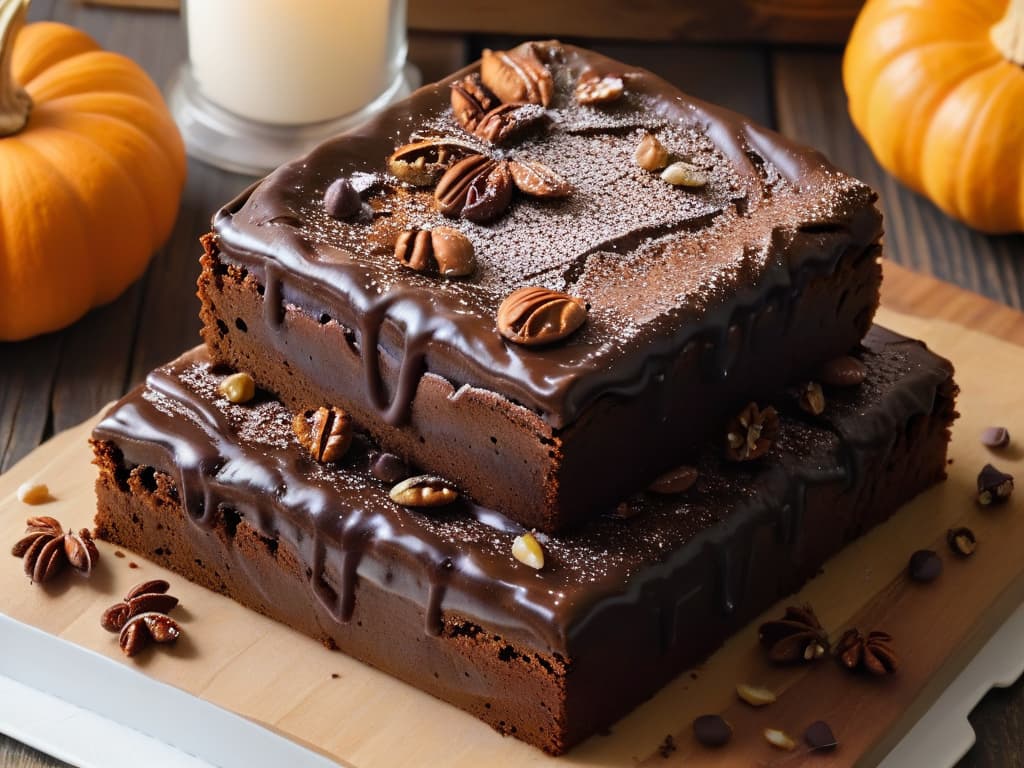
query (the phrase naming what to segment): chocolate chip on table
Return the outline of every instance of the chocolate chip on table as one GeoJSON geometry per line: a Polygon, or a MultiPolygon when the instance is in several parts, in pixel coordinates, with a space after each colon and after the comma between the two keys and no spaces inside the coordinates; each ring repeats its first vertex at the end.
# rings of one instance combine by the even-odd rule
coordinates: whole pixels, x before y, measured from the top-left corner
{"type": "Polygon", "coordinates": [[[866,379],[867,371],[865,364],[856,358],[847,355],[838,357],[828,361],[821,365],[818,371],[817,379],[822,383],[829,386],[845,388],[859,385],[866,379]]]}
{"type": "Polygon", "coordinates": [[[971,529],[966,527],[960,527],[951,529],[947,532],[947,542],[951,550],[956,554],[962,557],[968,557],[972,555],[976,549],[977,543],[975,535],[971,529]]]}
{"type": "Polygon", "coordinates": [[[929,583],[938,578],[943,568],[942,560],[934,550],[921,549],[913,553],[910,559],[908,567],[908,575],[912,580],[923,583],[929,583]]]}
{"type": "Polygon", "coordinates": [[[1010,441],[1010,435],[1007,429],[1001,426],[993,426],[985,429],[981,435],[981,441],[984,446],[993,449],[998,449],[1006,447],[1010,441]]]}
{"type": "Polygon", "coordinates": [[[818,751],[827,751],[835,749],[839,744],[830,726],[822,719],[811,724],[806,730],[804,734],[804,738],[805,742],[811,750],[818,751]]]}
{"type": "Polygon", "coordinates": [[[1006,501],[1013,492],[1014,484],[1013,476],[1003,472],[990,464],[986,464],[977,477],[978,502],[984,506],[994,505],[1006,501]]]}
{"type": "Polygon", "coordinates": [[[707,714],[696,717],[693,722],[694,734],[698,742],[707,747],[721,747],[730,741],[733,731],[731,725],[718,714],[707,714]]]}
{"type": "Polygon", "coordinates": [[[362,198],[350,179],[346,177],[342,177],[335,180],[327,189],[324,195],[324,206],[328,215],[336,219],[349,219],[354,217],[362,210],[362,198]]]}
{"type": "Polygon", "coordinates": [[[393,484],[397,483],[409,476],[409,467],[401,458],[394,454],[383,451],[374,458],[370,470],[374,477],[384,483],[393,484]]]}

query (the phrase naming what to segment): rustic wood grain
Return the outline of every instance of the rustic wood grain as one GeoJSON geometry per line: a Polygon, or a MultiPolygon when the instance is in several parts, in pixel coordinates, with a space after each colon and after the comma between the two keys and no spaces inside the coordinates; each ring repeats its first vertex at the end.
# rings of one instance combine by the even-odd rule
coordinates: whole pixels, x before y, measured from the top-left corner
{"type": "MultiPolygon", "coordinates": [[[[839,54],[832,52],[618,42],[596,46],[608,54],[655,70],[694,94],[736,108],[766,122],[776,122],[783,131],[823,148],[834,160],[880,189],[886,211],[889,255],[894,261],[945,277],[1014,307],[1024,305],[1024,237],[987,238],[952,222],[927,202],[908,192],[880,170],[847,119],[839,78],[839,54]]],[[[0,472],[51,434],[74,423],[123,391],[150,368],[195,342],[196,238],[206,229],[211,212],[245,184],[245,177],[225,174],[193,161],[178,223],[170,243],[156,255],[149,273],[118,300],[65,331],[18,344],[0,344],[0,472]]],[[[469,28],[521,37],[598,34],[607,38],[674,39],[680,37],[808,40],[807,21],[812,19],[819,39],[836,38],[860,0],[790,2],[801,9],[787,21],[768,0],[756,2],[766,15],[739,13],[740,0],[719,3],[714,11],[727,21],[725,30],[686,17],[693,3],[650,0],[628,12],[606,8],[613,0],[543,4],[553,15],[543,29],[522,20],[538,0],[526,0],[513,7],[494,1],[477,4],[484,21],[467,27],[465,7],[454,0],[410,0],[410,13],[414,26],[448,32],[410,35],[410,56],[430,81],[455,68],[485,45],[499,45],[513,37],[469,39],[451,32],[469,28]],[[813,15],[829,8],[827,19],[813,15]]],[[[69,0],[33,0],[31,19],[55,18],[85,28],[104,45],[133,57],[163,86],[184,57],[184,41],[177,14],[141,13],[93,7],[69,0]]],[[[963,314],[970,303],[970,323],[997,335],[1020,338],[1019,317],[991,302],[975,303],[943,284],[916,280],[897,270],[889,270],[885,290],[886,306],[906,311],[909,306],[944,317],[963,314]]],[[[1024,766],[1020,737],[1024,724],[1024,682],[989,694],[972,717],[980,742],[961,764],[965,768],[977,766],[1024,766]]],[[[0,765],[22,767],[64,765],[0,736],[0,765]]]]}
{"type": "Polygon", "coordinates": [[[0,735],[0,767],[7,768],[72,768],[68,764],[58,760],[11,739],[0,735]]]}
{"type": "MultiPolygon", "coordinates": [[[[486,0],[469,4],[459,0],[408,0],[408,18],[410,27],[417,30],[472,33],[508,33],[521,37],[545,37],[558,36],[669,41],[673,40],[794,42],[839,44],[845,42],[863,0],[722,0],[710,3],[699,0],[647,0],[641,3],[625,3],[620,0],[564,0],[554,3],[543,0],[521,0],[512,6],[503,0],[486,0]]],[[[85,0],[88,4],[163,10],[179,8],[179,0],[85,0]]]]}

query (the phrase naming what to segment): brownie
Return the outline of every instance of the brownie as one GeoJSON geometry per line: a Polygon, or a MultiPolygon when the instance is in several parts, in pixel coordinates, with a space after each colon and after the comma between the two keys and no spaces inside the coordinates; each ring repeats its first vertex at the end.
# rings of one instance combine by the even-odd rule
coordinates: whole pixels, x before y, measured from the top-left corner
{"type": "Polygon", "coordinates": [[[246,405],[233,405],[216,393],[224,373],[199,349],[158,370],[110,410],[92,435],[99,475],[97,534],[414,685],[477,716],[498,730],[556,754],[609,725],[682,671],[703,659],[730,634],[816,573],[827,557],[943,477],[956,391],[950,364],[917,342],[874,327],[858,354],[868,369],[863,385],[844,389],[825,388],[825,412],[811,417],[790,396],[779,398],[779,434],[764,457],[745,463],[725,462],[718,447],[709,448],[696,462],[697,484],[677,495],[636,494],[611,515],[595,517],[567,536],[538,536],[544,551],[544,566],[537,571],[512,558],[511,545],[524,527],[463,497],[451,506],[418,511],[397,506],[368,468],[377,446],[361,435],[339,466],[317,464],[295,441],[290,409],[264,393],[246,405]]]}
{"type": "Polygon", "coordinates": [[[421,89],[362,128],[328,142],[248,189],[216,215],[202,261],[203,336],[215,360],[249,372],[293,409],[332,404],[346,409],[360,427],[401,457],[450,479],[477,501],[533,528],[556,533],[606,511],[664,471],[693,457],[729,416],[752,399],[769,400],[796,378],[812,376],[817,365],[854,347],[868,330],[879,299],[881,219],[871,189],[835,169],[823,157],[733,113],[687,96],[650,73],[569,45],[527,42],[511,53],[531,59],[552,75],[549,106],[527,108],[529,129],[497,148],[461,127],[450,106],[451,85],[473,81],[478,64],[421,89]],[[444,216],[430,187],[415,187],[392,176],[388,159],[396,148],[423,135],[451,142],[451,157],[471,151],[499,163],[542,163],[573,187],[566,198],[537,199],[518,191],[508,208],[488,223],[444,216]],[[580,297],[588,307],[586,322],[573,334],[543,346],[524,346],[500,335],[495,314],[510,292],[531,286],[580,297]],[[457,228],[474,246],[477,269],[468,276],[451,280],[409,269],[395,257],[395,242],[405,229],[457,228]],[[703,177],[700,187],[674,186],[634,163],[634,151],[646,131],[703,177]],[[573,92],[582,73],[619,73],[625,93],[612,104],[579,105],[573,92]],[[347,218],[338,218],[338,199],[324,194],[341,179],[361,195],[347,218]]]}

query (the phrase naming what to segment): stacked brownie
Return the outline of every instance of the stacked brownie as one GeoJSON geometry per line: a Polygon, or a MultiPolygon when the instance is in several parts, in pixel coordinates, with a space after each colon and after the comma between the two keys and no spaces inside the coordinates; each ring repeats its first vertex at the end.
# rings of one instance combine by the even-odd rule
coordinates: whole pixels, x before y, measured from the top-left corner
{"type": "Polygon", "coordinates": [[[359,131],[334,139],[247,190],[217,214],[205,244],[199,288],[206,346],[156,371],[111,411],[96,431],[100,534],[467,710],[502,731],[557,754],[609,724],[717,646],[729,633],[810,577],[828,556],[942,476],[955,393],[950,365],[916,343],[870,326],[878,302],[880,217],[873,192],[820,157],[728,111],[688,98],[652,74],[553,41],[485,54],[480,63],[418,92],[359,131]],[[224,382],[235,371],[251,375],[260,389],[253,400],[226,397],[224,382]]]}

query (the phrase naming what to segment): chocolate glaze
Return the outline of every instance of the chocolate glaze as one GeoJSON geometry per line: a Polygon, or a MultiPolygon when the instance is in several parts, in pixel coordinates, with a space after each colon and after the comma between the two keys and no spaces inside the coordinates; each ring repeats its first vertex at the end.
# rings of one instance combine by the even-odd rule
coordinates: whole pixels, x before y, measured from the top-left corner
{"type": "Polygon", "coordinates": [[[738,464],[726,462],[712,449],[697,463],[701,475],[695,487],[678,498],[643,494],[628,502],[634,515],[626,519],[597,518],[569,537],[540,537],[545,551],[545,569],[536,572],[511,558],[512,539],[523,529],[501,515],[464,501],[446,508],[418,512],[397,507],[370,470],[376,447],[359,439],[341,467],[318,465],[298,446],[291,431],[291,413],[262,394],[250,405],[232,405],[216,393],[221,376],[200,348],[149,375],[147,382],[116,404],[97,427],[93,438],[114,444],[127,466],[151,466],[173,477],[185,509],[196,526],[211,526],[226,508],[235,511],[264,536],[288,542],[305,562],[313,591],[337,622],[348,622],[359,600],[359,582],[364,579],[424,606],[425,633],[437,633],[443,615],[458,615],[508,639],[569,657],[599,648],[601,631],[587,632],[627,605],[657,601],[663,647],[672,647],[686,627],[679,620],[679,605],[709,589],[723,614],[740,613],[757,580],[749,578],[754,538],[771,530],[794,554],[801,545],[803,506],[807,495],[839,481],[855,483],[865,457],[879,458],[900,436],[914,416],[950,408],[955,391],[950,363],[930,353],[924,345],[876,327],[868,336],[860,356],[869,369],[863,386],[827,392],[829,403],[823,417],[810,419],[793,403],[778,403],[783,414],[779,441],[763,460],[738,464]]]}
{"type": "MultiPolygon", "coordinates": [[[[811,275],[830,273],[843,251],[864,248],[880,235],[880,219],[867,186],[836,171],[823,157],[733,113],[686,96],[652,74],[574,47],[553,42],[536,44],[553,72],[556,86],[550,131],[497,153],[546,163],[572,182],[577,191],[566,202],[517,200],[506,217],[491,225],[457,223],[475,243],[479,269],[469,280],[437,281],[400,268],[392,254],[393,240],[404,227],[450,223],[434,210],[429,190],[409,190],[384,174],[385,157],[415,134],[456,136],[474,142],[452,121],[448,85],[478,68],[477,64],[420,90],[361,129],[328,142],[247,190],[215,216],[216,245],[224,262],[246,268],[264,285],[267,322],[280,325],[285,304],[330,317],[357,332],[369,394],[381,417],[391,424],[403,423],[421,374],[429,370],[453,382],[487,388],[538,412],[553,428],[565,427],[600,396],[643,392],[690,341],[699,337],[718,340],[725,356],[729,332],[767,305],[803,285],[811,275]],[[540,350],[505,343],[494,327],[496,307],[509,292],[524,285],[542,285],[584,296],[591,308],[588,323],[568,341],[540,350]],[[711,180],[701,191],[676,189],[632,164],[631,154],[644,129],[655,131],[670,150],[703,167],[711,180]],[[341,223],[327,216],[321,203],[325,190],[340,174],[381,174],[368,198],[374,219],[341,223]],[[587,68],[623,73],[628,91],[621,103],[600,109],[577,106],[571,95],[578,73],[587,68]],[[378,346],[403,363],[395,383],[381,377],[378,346]]],[[[284,342],[275,350],[287,360],[284,342]]]]}

